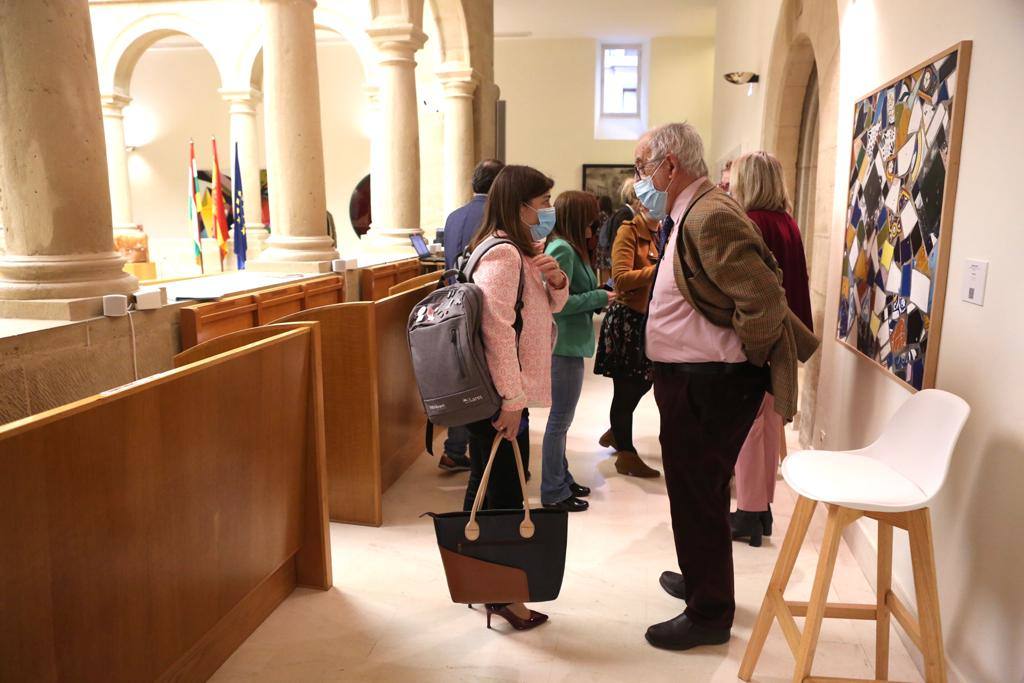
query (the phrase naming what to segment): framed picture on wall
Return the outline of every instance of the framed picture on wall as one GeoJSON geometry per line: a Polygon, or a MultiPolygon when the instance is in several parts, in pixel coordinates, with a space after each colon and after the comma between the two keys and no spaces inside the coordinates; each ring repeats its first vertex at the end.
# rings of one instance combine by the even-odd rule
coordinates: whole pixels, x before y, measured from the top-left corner
{"type": "Polygon", "coordinates": [[[621,204],[620,195],[622,184],[626,179],[633,178],[635,168],[631,165],[601,164],[583,164],[582,169],[582,190],[594,193],[597,197],[608,196],[612,201],[614,207],[619,208],[621,204]]]}
{"type": "Polygon", "coordinates": [[[915,390],[934,386],[944,303],[972,42],[963,41],[857,100],[855,108],[837,328],[838,341],[872,360],[888,374],[915,390]]]}

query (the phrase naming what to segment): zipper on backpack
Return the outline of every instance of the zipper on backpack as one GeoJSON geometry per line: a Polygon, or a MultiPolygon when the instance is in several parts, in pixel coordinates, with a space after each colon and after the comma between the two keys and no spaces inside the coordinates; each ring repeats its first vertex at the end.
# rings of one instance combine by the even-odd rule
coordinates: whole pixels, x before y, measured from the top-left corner
{"type": "Polygon", "coordinates": [[[455,350],[458,362],[460,377],[465,379],[466,375],[465,362],[461,348],[458,344],[457,333],[457,329],[453,328],[450,331],[450,340],[455,350]]]}

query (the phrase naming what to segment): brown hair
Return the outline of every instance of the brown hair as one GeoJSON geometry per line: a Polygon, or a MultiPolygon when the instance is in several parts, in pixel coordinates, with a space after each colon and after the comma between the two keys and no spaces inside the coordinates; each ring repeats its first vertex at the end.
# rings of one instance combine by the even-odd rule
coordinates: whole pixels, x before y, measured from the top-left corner
{"type": "Polygon", "coordinates": [[[781,163],[772,155],[762,150],[741,156],[734,161],[731,168],[730,191],[735,199],[745,211],[763,210],[783,212],[788,212],[792,209],[785,185],[781,163]]]}
{"type": "Polygon", "coordinates": [[[527,166],[509,165],[502,169],[497,175],[491,187],[485,207],[483,221],[470,243],[469,248],[473,250],[486,239],[501,231],[527,256],[534,256],[538,254],[530,229],[520,218],[520,207],[549,192],[554,185],[554,181],[535,169],[527,166]]]}
{"type": "Polygon", "coordinates": [[[599,201],[594,194],[582,191],[573,190],[560,193],[553,204],[556,210],[556,223],[551,238],[562,238],[569,243],[585,263],[590,263],[586,232],[600,215],[599,201]]]}

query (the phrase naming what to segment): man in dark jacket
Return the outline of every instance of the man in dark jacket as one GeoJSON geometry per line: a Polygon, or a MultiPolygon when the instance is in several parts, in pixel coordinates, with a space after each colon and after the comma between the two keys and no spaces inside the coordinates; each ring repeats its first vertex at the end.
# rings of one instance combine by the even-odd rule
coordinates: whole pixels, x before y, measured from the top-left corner
{"type": "MultiPolygon", "coordinates": [[[[500,161],[495,159],[485,159],[476,166],[472,178],[473,197],[469,203],[453,211],[446,219],[443,238],[446,269],[450,270],[454,268],[456,259],[463,253],[482,222],[484,208],[489,190],[496,176],[505,165],[500,161]]],[[[471,469],[467,453],[469,433],[466,427],[450,427],[444,447],[445,452],[439,461],[439,467],[444,470],[455,472],[471,469]]]]}
{"type": "Polygon", "coordinates": [[[501,161],[494,159],[485,159],[476,166],[472,178],[473,197],[469,203],[453,211],[447,218],[444,230],[444,245],[446,269],[452,269],[458,256],[465,250],[481,223],[487,196],[494,179],[504,166],[501,161]]]}

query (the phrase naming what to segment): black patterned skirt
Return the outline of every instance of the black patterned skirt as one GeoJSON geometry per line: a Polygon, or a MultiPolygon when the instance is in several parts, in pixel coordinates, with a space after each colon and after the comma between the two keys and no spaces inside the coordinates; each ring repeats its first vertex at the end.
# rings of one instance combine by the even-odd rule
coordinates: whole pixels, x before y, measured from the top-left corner
{"type": "Polygon", "coordinates": [[[595,362],[595,374],[613,378],[628,378],[652,380],[652,363],[647,359],[644,348],[644,334],[645,314],[638,312],[626,305],[615,302],[608,308],[601,327],[595,362]]]}

